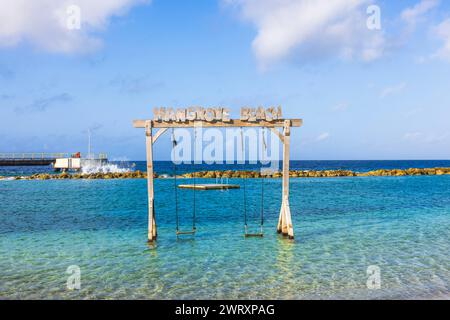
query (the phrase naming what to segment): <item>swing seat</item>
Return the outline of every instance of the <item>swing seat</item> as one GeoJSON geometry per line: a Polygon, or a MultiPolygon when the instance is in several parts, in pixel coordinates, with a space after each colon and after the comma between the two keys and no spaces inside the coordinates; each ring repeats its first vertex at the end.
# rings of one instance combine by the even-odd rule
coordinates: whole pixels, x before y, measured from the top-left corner
{"type": "Polygon", "coordinates": [[[251,233],[246,233],[245,236],[246,238],[253,237],[262,237],[265,235],[262,233],[253,233],[255,234],[251,233]]]}
{"type": "Polygon", "coordinates": [[[245,226],[245,230],[244,234],[245,238],[255,237],[259,237],[260,238],[264,236],[263,230],[261,226],[261,230],[260,232],[252,233],[248,232],[248,228],[249,227],[245,226]]]}
{"type": "Polygon", "coordinates": [[[181,231],[177,230],[176,233],[177,237],[179,235],[194,235],[196,233],[196,229],[194,228],[193,227],[192,231],[181,231]]]}
{"type": "Polygon", "coordinates": [[[178,185],[178,188],[185,189],[204,190],[202,191],[209,190],[217,190],[236,189],[240,189],[240,185],[226,184],[181,184],[183,185],[178,185]]]}

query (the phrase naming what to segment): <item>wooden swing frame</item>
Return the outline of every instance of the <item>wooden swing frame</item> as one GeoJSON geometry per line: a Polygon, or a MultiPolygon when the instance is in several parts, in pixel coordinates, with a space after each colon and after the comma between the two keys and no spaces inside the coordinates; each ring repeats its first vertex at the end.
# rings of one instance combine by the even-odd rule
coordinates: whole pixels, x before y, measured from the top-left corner
{"type": "Polygon", "coordinates": [[[187,120],[183,122],[175,121],[149,120],[134,120],[132,125],[136,128],[144,128],[146,136],[147,187],[148,191],[148,242],[152,242],[156,240],[157,236],[157,229],[154,204],[154,176],[153,153],[153,145],[158,139],[163,134],[170,128],[190,128],[201,127],[206,128],[217,127],[221,128],[242,127],[264,127],[269,129],[278,136],[283,144],[282,188],[282,202],[277,227],[277,232],[282,234],[290,239],[294,239],[294,234],[290,208],[289,203],[289,180],[290,158],[290,149],[291,127],[301,127],[303,123],[303,119],[285,119],[270,121],[262,120],[250,121],[229,119],[229,121],[225,121],[187,120]],[[159,129],[154,135],[153,134],[153,129],[159,129]],[[280,127],[282,131],[278,130],[280,127]]]}

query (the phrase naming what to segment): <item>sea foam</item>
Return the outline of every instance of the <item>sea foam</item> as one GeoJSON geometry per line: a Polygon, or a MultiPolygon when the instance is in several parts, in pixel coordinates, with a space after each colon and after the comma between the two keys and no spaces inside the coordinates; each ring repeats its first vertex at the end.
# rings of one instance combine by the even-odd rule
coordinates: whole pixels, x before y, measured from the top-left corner
{"type": "Polygon", "coordinates": [[[83,166],[81,171],[83,174],[100,173],[124,173],[133,171],[129,168],[122,167],[117,164],[105,164],[101,165],[93,165],[83,166]]]}

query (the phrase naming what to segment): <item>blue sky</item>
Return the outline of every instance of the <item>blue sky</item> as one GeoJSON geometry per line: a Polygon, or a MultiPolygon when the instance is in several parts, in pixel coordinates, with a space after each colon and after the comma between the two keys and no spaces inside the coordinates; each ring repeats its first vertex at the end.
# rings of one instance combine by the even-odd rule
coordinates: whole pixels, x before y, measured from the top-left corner
{"type": "MultiPolygon", "coordinates": [[[[93,132],[94,150],[107,152],[111,159],[141,160],[145,157],[144,132],[132,127],[132,119],[151,118],[153,106],[185,107],[193,105],[230,107],[237,118],[240,106],[283,105],[285,117],[304,118],[304,127],[293,130],[293,159],[450,159],[450,2],[430,0],[373,1],[359,0],[310,1],[306,0],[222,0],[198,1],[152,0],[102,0],[92,7],[87,0],[70,1],[36,0],[32,5],[24,1],[2,0],[0,15],[0,152],[45,152],[86,151],[88,128],[93,132]],[[77,4],[81,9],[81,30],[64,30],[55,17],[55,12],[64,17],[65,12],[56,10],[69,4],[77,4]],[[374,4],[381,8],[381,30],[369,30],[366,26],[366,7],[374,4]]],[[[168,159],[170,145],[168,135],[155,146],[157,159],[168,159]]]]}

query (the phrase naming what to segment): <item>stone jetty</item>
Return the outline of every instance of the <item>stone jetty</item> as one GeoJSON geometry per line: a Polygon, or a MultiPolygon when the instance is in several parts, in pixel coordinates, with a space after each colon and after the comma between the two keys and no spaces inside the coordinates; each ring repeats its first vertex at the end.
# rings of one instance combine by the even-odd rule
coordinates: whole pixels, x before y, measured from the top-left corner
{"type": "MultiPolygon", "coordinates": [[[[366,172],[357,172],[346,170],[290,170],[290,177],[295,178],[323,178],[346,177],[381,177],[396,176],[394,177],[407,176],[450,175],[450,168],[413,168],[409,169],[383,169],[366,172]]],[[[147,178],[146,172],[138,171],[118,173],[92,173],[88,174],[76,173],[65,173],[57,174],[41,173],[28,176],[15,177],[16,180],[52,180],[71,179],[75,180],[80,179],[143,179],[147,178]]],[[[191,173],[187,173],[177,176],[177,178],[209,178],[213,179],[218,178],[262,178],[261,171],[240,171],[228,170],[226,171],[202,171],[191,173]]],[[[266,173],[265,177],[272,178],[282,178],[281,172],[272,172],[266,173]]],[[[167,174],[159,176],[156,172],[153,178],[167,178],[167,174]]],[[[0,176],[0,180],[5,177],[0,176]]]]}

